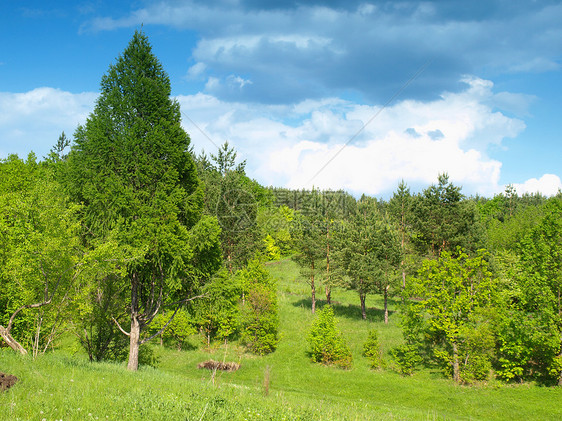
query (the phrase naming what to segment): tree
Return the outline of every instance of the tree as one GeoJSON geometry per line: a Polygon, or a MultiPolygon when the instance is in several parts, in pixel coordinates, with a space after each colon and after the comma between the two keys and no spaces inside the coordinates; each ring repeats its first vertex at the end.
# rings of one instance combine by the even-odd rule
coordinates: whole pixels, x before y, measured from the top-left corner
{"type": "Polygon", "coordinates": [[[414,201],[414,226],[415,234],[413,238],[415,245],[420,253],[429,255],[434,258],[439,256],[442,251],[447,251],[455,253],[459,246],[468,251],[475,251],[482,246],[483,227],[479,223],[476,205],[469,201],[465,201],[460,188],[451,183],[447,174],[439,174],[437,185],[432,185],[423,191],[414,201]]]}
{"type": "Polygon", "coordinates": [[[315,314],[316,304],[316,284],[318,277],[325,272],[325,244],[324,240],[325,236],[324,227],[321,219],[316,214],[306,215],[299,213],[296,216],[292,234],[295,241],[295,247],[299,253],[292,257],[301,268],[301,273],[307,278],[311,288],[311,311],[315,314]]]}
{"type": "Polygon", "coordinates": [[[355,211],[344,224],[344,228],[337,233],[333,264],[339,268],[340,276],[344,275],[349,289],[355,290],[359,294],[362,317],[366,320],[366,295],[372,293],[381,293],[384,298],[384,313],[385,323],[388,323],[388,298],[396,278],[395,273],[400,263],[401,257],[399,240],[394,229],[383,217],[377,209],[375,201],[365,197],[357,203],[355,211]]]}
{"type": "Polygon", "coordinates": [[[562,201],[554,197],[546,204],[544,217],[518,244],[518,254],[511,265],[504,258],[501,265],[505,278],[509,281],[507,285],[508,297],[505,314],[499,325],[500,357],[501,374],[505,378],[533,378],[548,382],[555,380],[562,386],[562,206],[562,201]]]}
{"type": "Polygon", "coordinates": [[[484,342],[475,340],[475,336],[490,337],[486,333],[489,320],[486,310],[496,301],[497,281],[490,272],[484,251],[480,252],[476,257],[471,258],[463,251],[459,249],[454,255],[444,250],[438,260],[426,260],[419,272],[408,294],[418,299],[410,302],[404,325],[406,329],[416,333],[419,341],[424,342],[433,352],[433,356],[446,364],[447,371],[451,369],[454,382],[460,382],[462,371],[474,371],[472,364],[487,365],[489,372],[490,362],[479,347],[484,342]]]}
{"type": "Polygon", "coordinates": [[[250,261],[247,267],[239,272],[246,298],[242,306],[242,339],[247,345],[250,350],[256,354],[262,355],[275,351],[279,339],[278,334],[279,322],[276,283],[259,260],[255,259],[250,261]]]}
{"type": "Polygon", "coordinates": [[[370,330],[368,336],[368,338],[363,347],[363,355],[369,360],[369,364],[371,369],[378,369],[383,366],[382,353],[379,342],[377,332],[374,330],[370,330]]]}
{"type": "Polygon", "coordinates": [[[31,347],[34,355],[47,349],[67,323],[70,305],[73,299],[73,286],[82,269],[83,251],[79,243],[77,215],[78,207],[68,203],[53,175],[51,168],[37,164],[34,155],[30,154],[26,162],[14,156],[0,163],[0,257],[2,293],[0,299],[0,334],[7,344],[20,353],[27,354],[27,347],[31,347]]]}
{"type": "Polygon", "coordinates": [[[170,98],[170,81],[161,64],[153,54],[147,36],[137,30],[123,53],[102,78],[101,91],[94,110],[83,126],[79,126],[75,133],[74,144],[69,157],[68,188],[74,198],[84,204],[83,220],[85,239],[90,245],[110,238],[117,242],[121,255],[115,257],[115,267],[126,268],[118,280],[128,292],[128,298],[124,305],[130,319],[130,328],[128,332],[119,325],[120,330],[130,338],[128,369],[137,370],[139,347],[152,337],[143,337],[143,333],[158,313],[165,308],[179,309],[189,298],[201,282],[208,280],[221,262],[216,253],[220,231],[215,218],[202,216],[203,206],[203,192],[190,151],[190,138],[182,128],[179,104],[170,98]]]}
{"type": "Polygon", "coordinates": [[[223,268],[213,277],[213,279],[202,288],[203,295],[202,299],[197,301],[193,306],[196,324],[200,327],[201,331],[205,336],[207,347],[210,347],[212,339],[219,339],[225,341],[239,332],[240,318],[238,305],[243,289],[239,278],[230,274],[227,269],[223,268]]]}
{"type": "Polygon", "coordinates": [[[407,256],[411,256],[412,250],[410,238],[412,229],[413,217],[413,198],[408,187],[403,180],[399,184],[397,190],[393,195],[388,204],[390,216],[397,222],[398,229],[400,236],[400,245],[402,258],[400,264],[402,276],[402,289],[406,289],[406,277],[409,265],[407,261],[407,256]]]}
{"type": "Polygon", "coordinates": [[[197,159],[197,164],[199,172],[205,186],[205,212],[216,217],[221,227],[221,244],[223,255],[223,259],[230,273],[233,274],[247,263],[254,255],[263,248],[257,223],[258,209],[265,191],[259,184],[247,177],[245,173],[245,160],[236,165],[237,155],[236,151],[226,141],[219,149],[217,155],[211,154],[210,160],[203,152],[197,159]]]}
{"type": "Polygon", "coordinates": [[[337,328],[334,313],[332,306],[326,305],[319,313],[312,325],[308,335],[309,349],[309,353],[313,362],[317,362],[325,364],[333,364],[342,368],[350,368],[352,361],[352,354],[342,334],[337,328]]]}

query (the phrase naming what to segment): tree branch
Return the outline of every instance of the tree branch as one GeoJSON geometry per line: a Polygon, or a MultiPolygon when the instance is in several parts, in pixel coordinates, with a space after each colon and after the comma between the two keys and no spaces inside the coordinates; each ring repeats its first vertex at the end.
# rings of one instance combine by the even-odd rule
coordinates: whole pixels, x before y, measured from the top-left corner
{"type": "Polygon", "coordinates": [[[125,334],[125,335],[130,337],[130,333],[127,333],[120,325],[117,320],[113,317],[112,318],[112,319],[122,333],[125,334]]]}
{"type": "Polygon", "coordinates": [[[168,321],[158,332],[151,336],[147,338],[146,338],[139,342],[139,346],[147,342],[157,336],[163,333],[163,332],[173,320],[178,311],[181,306],[179,304],[171,317],[168,321]]]}

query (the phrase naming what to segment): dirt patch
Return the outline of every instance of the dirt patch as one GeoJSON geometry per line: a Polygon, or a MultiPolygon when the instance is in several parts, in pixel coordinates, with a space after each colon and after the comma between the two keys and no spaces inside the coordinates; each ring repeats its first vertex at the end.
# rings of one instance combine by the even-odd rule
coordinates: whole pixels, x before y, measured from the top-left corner
{"type": "Polygon", "coordinates": [[[229,372],[239,370],[240,364],[233,362],[220,362],[212,360],[209,360],[204,362],[199,363],[197,367],[200,369],[204,368],[210,370],[214,370],[229,371],[229,372]]]}
{"type": "Polygon", "coordinates": [[[14,385],[18,380],[17,376],[10,375],[3,373],[0,372],[0,392],[6,391],[6,390],[14,385]]]}

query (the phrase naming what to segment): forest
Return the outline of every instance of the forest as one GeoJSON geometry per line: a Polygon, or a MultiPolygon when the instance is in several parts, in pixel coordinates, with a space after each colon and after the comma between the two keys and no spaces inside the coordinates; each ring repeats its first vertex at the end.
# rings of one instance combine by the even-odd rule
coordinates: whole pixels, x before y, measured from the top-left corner
{"type": "Polygon", "coordinates": [[[334,373],[353,373],[357,364],[371,373],[408,379],[433,373],[432,382],[446,381],[466,388],[562,386],[562,191],[552,198],[537,194],[518,195],[512,185],[492,198],[468,196],[443,173],[423,190],[414,193],[403,180],[388,200],[362,195],[359,199],[343,191],[295,190],[261,185],[246,174],[246,162],[238,159],[236,150],[226,142],[213,153],[194,154],[188,134],[182,129],[180,105],[171,97],[170,81],[161,63],[153,54],[146,35],[139,31],[101,79],[100,94],[92,113],[70,138],[63,132],[46,158],[10,156],[0,161],[0,361],[38,362],[53,355],[72,355],[94,364],[126,364],[127,370],[157,369],[170,351],[177,358],[189,351],[220,359],[236,348],[243,372],[245,359],[267,362],[285,342],[287,346],[297,340],[286,332],[283,300],[299,291],[304,316],[291,316],[290,323],[300,326],[298,346],[292,350],[303,355],[303,372],[317,366],[334,373]],[[341,320],[352,317],[355,328],[340,329],[341,320]]]}

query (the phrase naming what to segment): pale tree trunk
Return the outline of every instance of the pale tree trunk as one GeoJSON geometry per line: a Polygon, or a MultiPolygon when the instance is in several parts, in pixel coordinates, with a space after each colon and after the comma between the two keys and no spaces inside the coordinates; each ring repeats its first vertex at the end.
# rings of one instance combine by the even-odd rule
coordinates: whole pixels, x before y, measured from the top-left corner
{"type": "Polygon", "coordinates": [[[130,340],[130,344],[128,366],[127,365],[128,370],[135,371],[138,369],[138,362],[140,343],[140,323],[138,317],[139,298],[138,295],[138,282],[136,274],[133,274],[131,280],[132,282],[131,287],[131,327],[129,335],[130,340]]]}
{"type": "Polygon", "coordinates": [[[130,341],[129,359],[127,369],[135,372],[138,368],[138,363],[140,343],[140,324],[138,319],[136,314],[132,316],[131,322],[130,341]]]}
{"type": "Polygon", "coordinates": [[[459,367],[458,350],[456,342],[452,342],[453,354],[453,379],[456,383],[460,383],[460,371],[459,367]]]}
{"type": "Polygon", "coordinates": [[[27,355],[27,351],[23,348],[24,347],[12,337],[9,330],[0,325],[0,335],[7,344],[9,346],[15,351],[18,352],[23,355],[27,355]]]}
{"type": "Polygon", "coordinates": [[[361,308],[362,315],[362,319],[365,320],[367,319],[366,310],[366,294],[362,293],[360,293],[359,296],[360,296],[361,308]]]}
{"type": "Polygon", "coordinates": [[[384,323],[387,324],[388,324],[389,319],[388,314],[388,293],[389,285],[386,285],[384,289],[384,323]]]}

